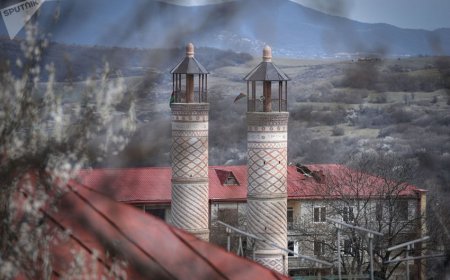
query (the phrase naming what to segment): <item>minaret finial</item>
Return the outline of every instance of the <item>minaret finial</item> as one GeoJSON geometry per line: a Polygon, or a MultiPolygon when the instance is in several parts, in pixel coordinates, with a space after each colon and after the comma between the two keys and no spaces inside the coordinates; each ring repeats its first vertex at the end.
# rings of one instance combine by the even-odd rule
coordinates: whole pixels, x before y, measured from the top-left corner
{"type": "Polygon", "coordinates": [[[194,45],[192,43],[188,43],[186,46],[186,56],[189,57],[194,57],[194,45]]]}
{"type": "Polygon", "coordinates": [[[270,46],[266,45],[263,50],[263,61],[266,62],[271,62],[272,56],[272,50],[270,46]]]}

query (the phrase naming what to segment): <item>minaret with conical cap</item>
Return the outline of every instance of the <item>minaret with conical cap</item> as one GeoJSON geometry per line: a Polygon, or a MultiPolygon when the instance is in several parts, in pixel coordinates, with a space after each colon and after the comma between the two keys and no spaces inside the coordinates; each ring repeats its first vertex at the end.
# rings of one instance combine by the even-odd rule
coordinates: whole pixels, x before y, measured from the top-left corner
{"type": "Polygon", "coordinates": [[[194,57],[194,45],[190,42],[186,47],[186,56],[171,72],[173,76],[173,89],[171,99],[172,121],[172,147],[171,151],[172,167],[172,223],[177,227],[185,230],[204,240],[209,240],[209,231],[208,224],[209,220],[208,185],[208,119],[209,105],[207,101],[207,78],[208,72],[194,57]]]}
{"type": "MultiPolygon", "coordinates": [[[[287,82],[290,78],[278,68],[272,61],[272,54],[270,46],[266,46],[263,51],[263,61],[244,78],[247,82],[247,114],[248,140],[247,144],[248,160],[247,226],[247,230],[251,233],[287,249],[287,134],[288,130],[287,93],[287,82]]],[[[287,274],[287,257],[284,252],[260,241],[256,241],[255,248],[255,261],[273,270],[287,274]]]]}

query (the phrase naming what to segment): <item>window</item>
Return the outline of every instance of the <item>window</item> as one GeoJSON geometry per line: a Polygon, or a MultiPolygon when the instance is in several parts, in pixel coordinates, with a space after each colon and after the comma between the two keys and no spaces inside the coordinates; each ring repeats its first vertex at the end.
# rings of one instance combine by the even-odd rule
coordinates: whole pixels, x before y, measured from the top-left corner
{"type": "Polygon", "coordinates": [[[242,243],[243,252],[243,256],[246,256],[247,254],[248,249],[247,245],[248,247],[247,242],[247,238],[242,237],[241,241],[242,243]]]}
{"type": "Polygon", "coordinates": [[[228,170],[215,169],[216,174],[220,182],[223,186],[239,186],[239,182],[233,172],[228,170]]]}
{"type": "MultiPolygon", "coordinates": [[[[288,249],[292,251],[294,251],[294,241],[288,241],[288,249]]],[[[294,256],[294,254],[290,252],[289,251],[288,256],[294,256]]]]}
{"type": "Polygon", "coordinates": [[[133,205],[137,208],[144,211],[146,213],[148,213],[154,216],[163,220],[165,220],[165,208],[163,207],[158,206],[142,205],[133,205]]]}
{"type": "Polygon", "coordinates": [[[238,225],[238,219],[239,215],[238,210],[237,208],[220,208],[222,209],[218,209],[217,216],[218,220],[219,220],[226,223],[231,225],[236,226],[238,225]]]}
{"type": "Polygon", "coordinates": [[[396,201],[395,208],[395,214],[396,212],[398,216],[400,221],[407,221],[408,219],[408,201],[406,200],[399,200],[401,201],[396,201]]]}
{"type": "Polygon", "coordinates": [[[383,206],[381,202],[378,202],[376,205],[375,213],[376,219],[377,221],[381,221],[382,220],[383,212],[383,206]]]}
{"type": "Polygon", "coordinates": [[[232,172],[230,172],[228,177],[225,179],[224,184],[225,185],[239,185],[239,184],[236,178],[232,172]]]}
{"type": "Polygon", "coordinates": [[[139,209],[144,211],[144,205],[134,205],[135,207],[139,209]]]}
{"type": "Polygon", "coordinates": [[[314,207],[314,222],[325,222],[326,220],[326,207],[314,207]]]}
{"type": "Polygon", "coordinates": [[[345,241],[344,239],[344,254],[349,255],[351,255],[353,252],[353,248],[352,243],[350,239],[346,239],[345,241]]]}
{"type": "Polygon", "coordinates": [[[287,210],[287,223],[288,229],[293,229],[294,218],[293,215],[293,207],[288,207],[287,210]]]}
{"type": "Polygon", "coordinates": [[[325,249],[324,242],[321,240],[315,240],[314,243],[314,255],[317,256],[323,256],[325,253],[325,249]]]}
{"type": "Polygon", "coordinates": [[[349,223],[354,222],[354,208],[352,207],[344,207],[343,210],[343,218],[344,222],[349,223]]]}
{"type": "Polygon", "coordinates": [[[157,208],[149,206],[145,206],[145,212],[150,214],[154,216],[163,220],[165,220],[165,209],[163,208],[157,208]]]}

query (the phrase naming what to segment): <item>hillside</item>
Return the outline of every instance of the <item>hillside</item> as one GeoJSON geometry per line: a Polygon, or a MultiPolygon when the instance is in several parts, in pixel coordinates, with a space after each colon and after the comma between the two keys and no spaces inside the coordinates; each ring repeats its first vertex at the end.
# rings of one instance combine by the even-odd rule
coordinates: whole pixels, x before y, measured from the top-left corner
{"type": "Polygon", "coordinates": [[[405,29],[385,24],[368,24],[326,14],[305,7],[287,0],[265,0],[262,6],[260,0],[233,1],[219,4],[196,7],[185,7],[154,1],[116,1],[112,4],[108,1],[84,1],[61,1],[61,20],[56,24],[47,18],[52,18],[52,12],[58,4],[49,2],[43,8],[40,24],[44,31],[52,33],[54,41],[90,45],[101,45],[149,48],[176,48],[192,40],[197,45],[248,52],[259,55],[260,50],[264,44],[271,44],[277,56],[306,57],[362,56],[372,54],[396,56],[433,55],[450,54],[450,29],[441,29],[433,31],[405,29]],[[80,18],[86,19],[80,22],[80,18]]]}
{"type": "MultiPolygon", "coordinates": [[[[132,76],[153,76],[155,81],[165,78],[159,74],[169,72],[184,54],[184,50],[180,48],[166,49],[145,49],[113,47],[69,45],[53,42],[45,49],[40,62],[43,70],[44,66],[52,63],[55,67],[56,81],[63,82],[61,81],[71,82],[84,81],[87,77],[96,78],[102,72],[107,62],[111,71],[112,77],[117,76],[131,77],[132,76]]],[[[238,53],[211,48],[199,48],[197,52],[197,56],[208,69],[213,70],[219,67],[229,66],[244,63],[252,58],[249,54],[243,53],[238,53]]],[[[7,38],[0,38],[0,60],[4,62],[9,61],[12,72],[19,77],[22,69],[16,65],[17,60],[25,61],[21,47],[21,40],[10,40],[7,38]]],[[[41,80],[46,81],[49,74],[45,71],[41,71],[41,80]]]]}

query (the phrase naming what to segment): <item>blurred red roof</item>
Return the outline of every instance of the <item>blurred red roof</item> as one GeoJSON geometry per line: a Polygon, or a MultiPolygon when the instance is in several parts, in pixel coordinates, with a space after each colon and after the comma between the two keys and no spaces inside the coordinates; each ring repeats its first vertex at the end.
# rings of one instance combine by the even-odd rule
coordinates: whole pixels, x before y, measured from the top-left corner
{"type": "Polygon", "coordinates": [[[53,274],[55,278],[64,277],[70,267],[70,263],[74,258],[74,251],[85,256],[86,266],[76,275],[81,279],[89,276],[107,274],[111,262],[108,255],[120,255],[128,261],[125,270],[128,279],[287,279],[287,277],[280,275],[246,259],[227,252],[221,248],[200,240],[189,234],[172,227],[164,222],[133,207],[110,199],[77,183],[71,183],[69,190],[58,201],[58,211],[54,211],[54,207],[43,210],[50,223],[63,232],[70,232],[68,241],[54,242],[51,249],[53,260],[53,274]],[[97,269],[89,269],[94,262],[98,264],[97,269]]]}
{"type": "MultiPolygon", "coordinates": [[[[118,201],[130,203],[171,203],[171,167],[144,167],[142,168],[100,169],[81,170],[78,180],[85,185],[92,189],[108,195],[118,201]]],[[[209,166],[209,196],[211,201],[245,201],[247,194],[247,165],[238,166],[209,166]],[[240,185],[229,185],[223,184],[231,172],[240,185]]],[[[320,181],[298,172],[296,166],[288,166],[288,198],[293,199],[312,199],[324,197],[323,186],[320,181]]],[[[324,182],[342,177],[352,173],[356,176],[359,176],[357,172],[339,164],[316,164],[307,166],[312,172],[323,172],[324,182]]],[[[374,192],[380,193],[380,188],[387,183],[378,177],[364,174],[366,182],[360,195],[373,196],[374,192]],[[378,185],[378,189],[373,187],[378,185]]],[[[351,195],[354,191],[351,186],[342,184],[338,193],[329,195],[329,198],[343,194],[351,195]]],[[[415,192],[420,190],[413,186],[408,186],[399,193],[403,196],[415,196],[415,192]]]]}

